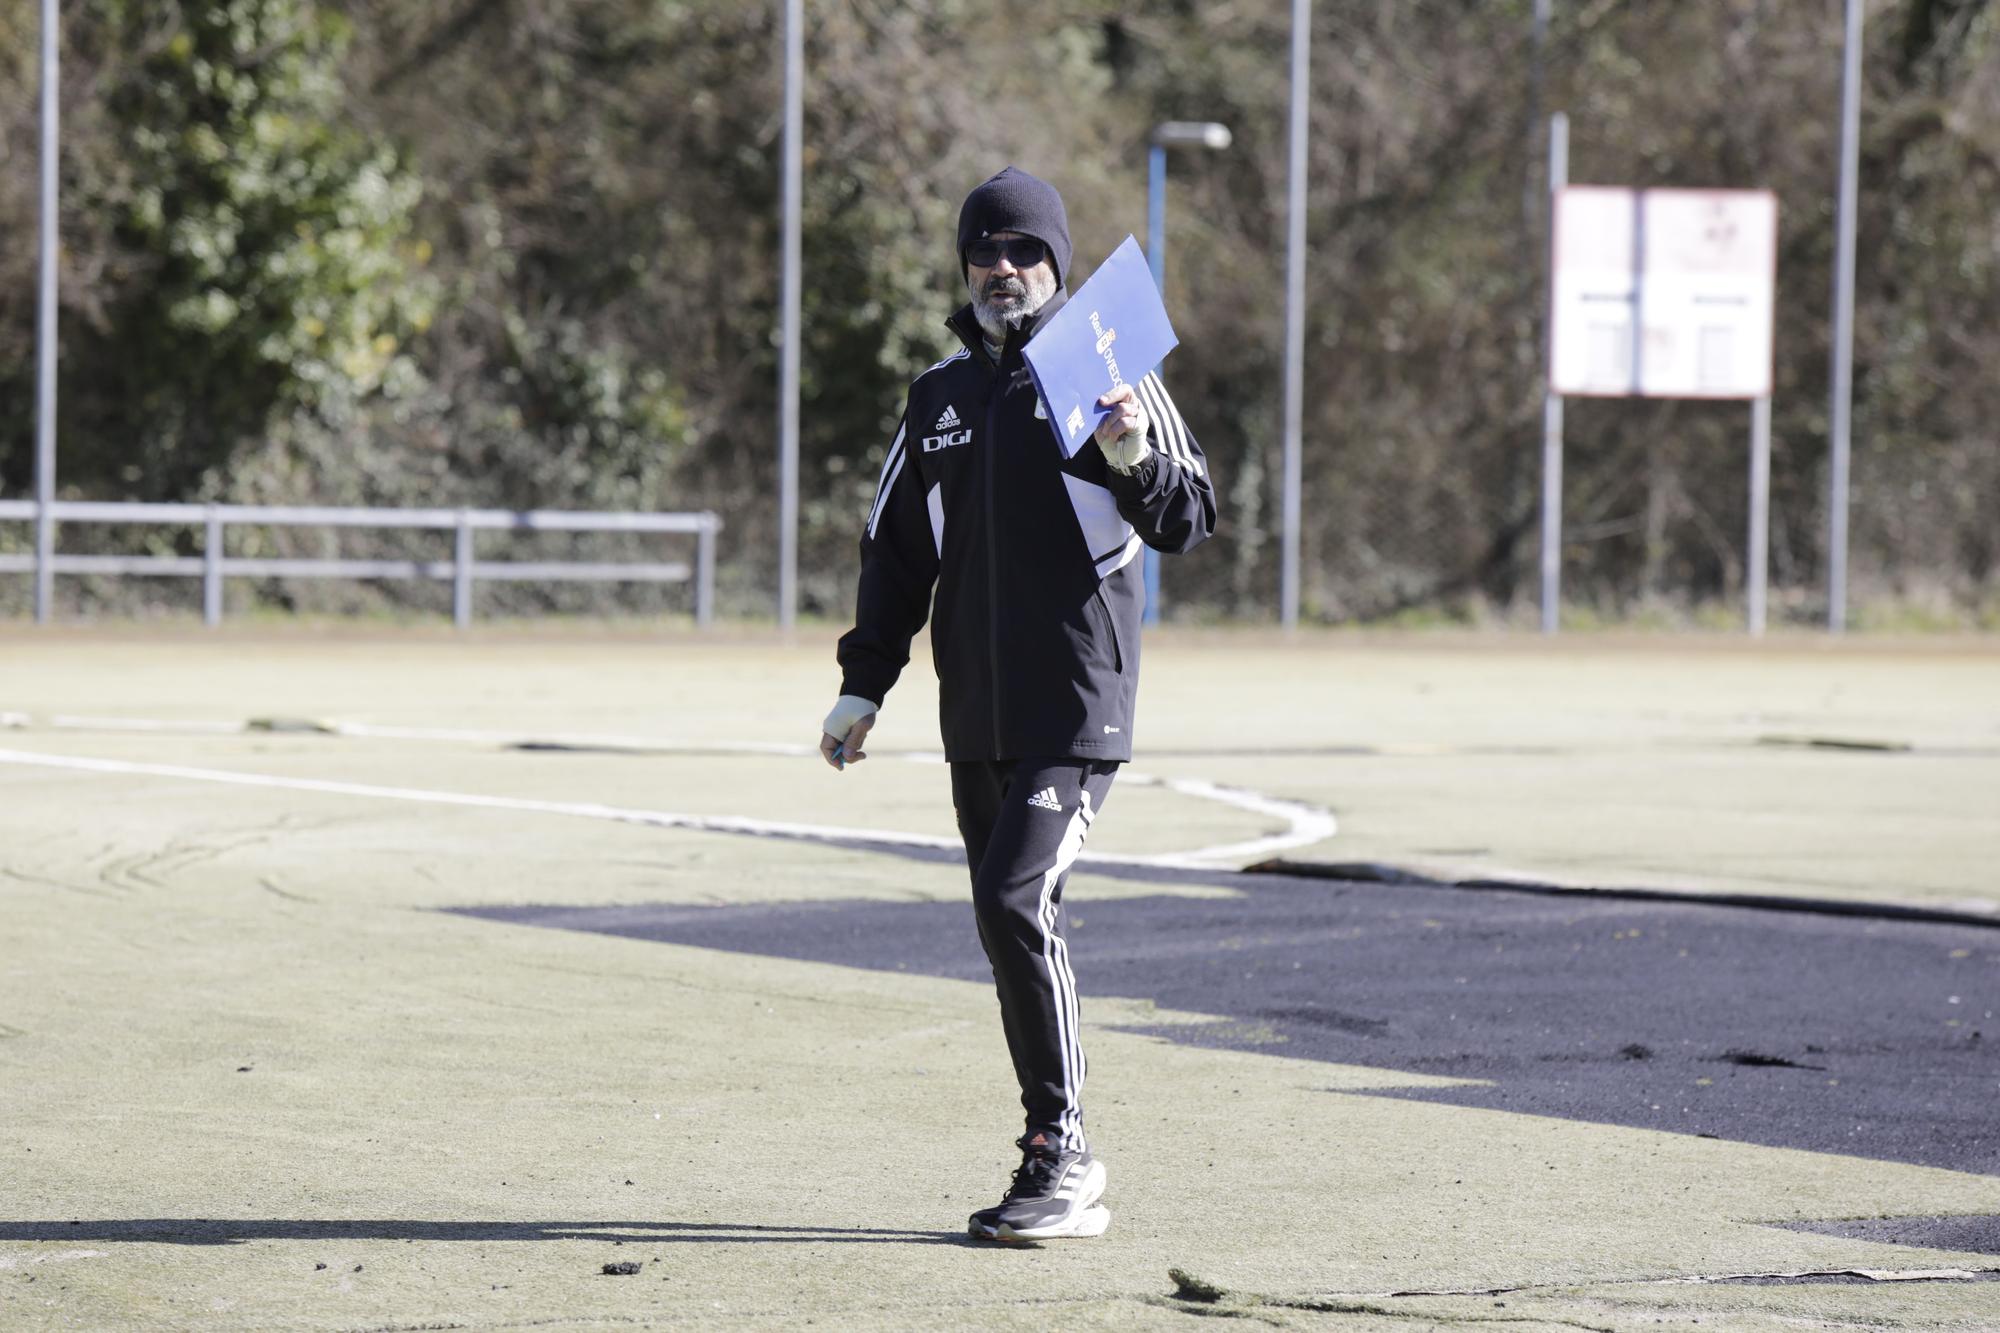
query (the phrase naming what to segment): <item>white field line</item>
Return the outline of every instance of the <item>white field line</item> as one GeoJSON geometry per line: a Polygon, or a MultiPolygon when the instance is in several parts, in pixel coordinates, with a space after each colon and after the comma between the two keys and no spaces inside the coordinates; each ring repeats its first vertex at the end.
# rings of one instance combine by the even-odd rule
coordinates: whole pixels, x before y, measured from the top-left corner
{"type": "MultiPolygon", "coordinates": [[[[193,721],[54,715],[45,720],[47,726],[57,729],[173,734],[243,734],[246,729],[242,723],[217,721],[193,721]]],[[[30,725],[25,714],[6,714],[0,718],[23,718],[16,725],[22,727],[30,725]]]]}
{"type": "MultiPolygon", "coordinates": [[[[0,764],[112,775],[150,777],[361,798],[605,820],[656,827],[803,840],[850,846],[897,846],[954,852],[962,850],[957,839],[892,830],[867,829],[731,816],[698,815],[585,802],[564,802],[250,773],[240,771],[0,750],[0,764]]],[[[1130,775],[1143,785],[1161,785],[1263,813],[1280,813],[1293,824],[1288,832],[1253,841],[1177,854],[1138,856],[1083,855],[1078,862],[1103,866],[1213,868],[1215,858],[1241,855],[1246,847],[1262,854],[1330,836],[1333,817],[1310,807],[1200,782],[1130,775]]]]}
{"type": "Polygon", "coordinates": [[[1162,778],[1140,773],[1121,774],[1120,781],[1145,785],[1159,785],[1186,796],[1218,802],[1256,814],[1283,820],[1286,826],[1284,831],[1253,840],[1207,847],[1188,852],[1123,858],[1129,862],[1169,866],[1214,868],[1218,863],[1247,863],[1331,838],[1338,832],[1335,815],[1321,807],[1198,779],[1162,778]]]}
{"type": "Polygon", "coordinates": [[[227,770],[0,750],[0,764],[126,776],[141,776],[469,808],[560,815],[662,827],[835,842],[861,841],[933,848],[958,848],[957,840],[886,830],[869,830],[724,816],[702,816],[584,802],[562,802],[259,774],[227,770]]]}

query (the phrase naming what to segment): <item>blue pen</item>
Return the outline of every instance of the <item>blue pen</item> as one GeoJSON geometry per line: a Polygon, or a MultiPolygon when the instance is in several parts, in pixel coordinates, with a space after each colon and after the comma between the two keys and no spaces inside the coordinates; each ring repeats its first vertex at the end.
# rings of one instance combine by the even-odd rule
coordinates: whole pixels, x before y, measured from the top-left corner
{"type": "Polygon", "coordinates": [[[844,771],[845,762],[844,753],[844,743],[837,741],[832,757],[838,770],[844,771]]]}

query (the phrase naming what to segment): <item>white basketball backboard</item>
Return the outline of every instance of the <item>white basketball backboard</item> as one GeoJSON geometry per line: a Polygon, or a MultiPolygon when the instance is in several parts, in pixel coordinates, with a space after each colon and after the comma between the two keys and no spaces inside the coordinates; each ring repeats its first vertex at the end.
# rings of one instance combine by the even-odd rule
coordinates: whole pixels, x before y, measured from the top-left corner
{"type": "Polygon", "coordinates": [[[1551,388],[1564,395],[1760,398],[1771,392],[1777,205],[1770,191],[1645,190],[1572,185],[1557,191],[1552,273],[1551,388]]]}

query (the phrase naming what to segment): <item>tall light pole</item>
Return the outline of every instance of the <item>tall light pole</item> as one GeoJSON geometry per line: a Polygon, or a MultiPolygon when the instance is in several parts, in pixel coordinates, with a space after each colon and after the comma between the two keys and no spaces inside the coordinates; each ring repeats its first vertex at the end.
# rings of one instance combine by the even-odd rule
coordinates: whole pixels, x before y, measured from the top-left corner
{"type": "MultiPolygon", "coordinates": [[[[1544,396],[1539,570],[1540,584],[1541,632],[1553,635],[1559,630],[1562,520],[1564,397],[1554,386],[1555,333],[1553,308],[1544,310],[1544,396]]],[[[1569,128],[1567,115],[1559,111],[1550,117],[1547,177],[1550,228],[1544,247],[1543,271],[1549,276],[1546,289],[1552,305],[1554,264],[1553,221],[1556,202],[1568,183],[1569,128]]]]}
{"type": "Polygon", "coordinates": [[[1281,588],[1281,625],[1288,630],[1296,629],[1299,607],[1301,498],[1302,478],[1302,407],[1307,117],[1307,89],[1309,70],[1310,0],[1293,0],[1292,19],[1290,88],[1284,410],[1281,588]]]}
{"type": "MultiPolygon", "coordinates": [[[[1154,281],[1164,299],[1165,207],[1167,152],[1168,147],[1194,147],[1220,151],[1229,147],[1233,139],[1230,129],[1221,123],[1172,121],[1157,124],[1150,135],[1147,256],[1154,281]]],[[[1143,623],[1158,623],[1160,608],[1160,553],[1148,547],[1143,554],[1143,572],[1146,595],[1143,623]]]]}
{"type": "Polygon", "coordinates": [[[1828,631],[1844,633],[1846,618],[1854,285],[1858,175],[1859,108],[1863,25],[1862,0],[1846,0],[1841,118],[1836,259],[1834,277],[1833,343],[1831,357],[1828,550],[1828,631]]]}
{"type": "Polygon", "coordinates": [[[1527,120],[1527,147],[1523,189],[1523,213],[1524,229],[1529,236],[1537,235],[1543,212],[1544,192],[1537,189],[1534,169],[1542,132],[1542,108],[1545,87],[1544,54],[1550,17],[1550,0],[1534,0],[1531,20],[1530,45],[1529,106],[1527,120]]]}
{"type": "Polygon", "coordinates": [[[779,555],[777,619],[780,629],[790,630],[795,624],[797,600],[797,565],[802,174],[801,170],[803,37],[802,0],[784,0],[784,111],[782,185],[782,272],[781,287],[779,555]]]}
{"type": "Polygon", "coordinates": [[[54,524],[56,399],[57,265],[60,247],[58,217],[59,33],[57,0],[43,0],[41,7],[41,134],[40,261],[38,307],[37,439],[35,461],[36,530],[35,615],[37,623],[46,623],[52,613],[54,524]]]}

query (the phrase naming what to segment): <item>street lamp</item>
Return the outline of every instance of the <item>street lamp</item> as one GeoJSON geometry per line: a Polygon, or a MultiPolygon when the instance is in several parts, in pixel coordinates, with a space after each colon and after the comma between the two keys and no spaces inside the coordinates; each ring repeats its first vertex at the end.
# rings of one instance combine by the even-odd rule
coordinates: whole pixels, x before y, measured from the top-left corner
{"type": "MultiPolygon", "coordinates": [[[[1157,124],[1150,135],[1147,254],[1153,278],[1164,298],[1165,197],[1167,152],[1170,146],[1226,150],[1232,142],[1231,130],[1221,123],[1170,121],[1157,124]]],[[[1143,574],[1146,591],[1146,604],[1143,619],[1147,624],[1158,623],[1160,602],[1160,560],[1158,552],[1149,547],[1144,552],[1143,574]]]]}

